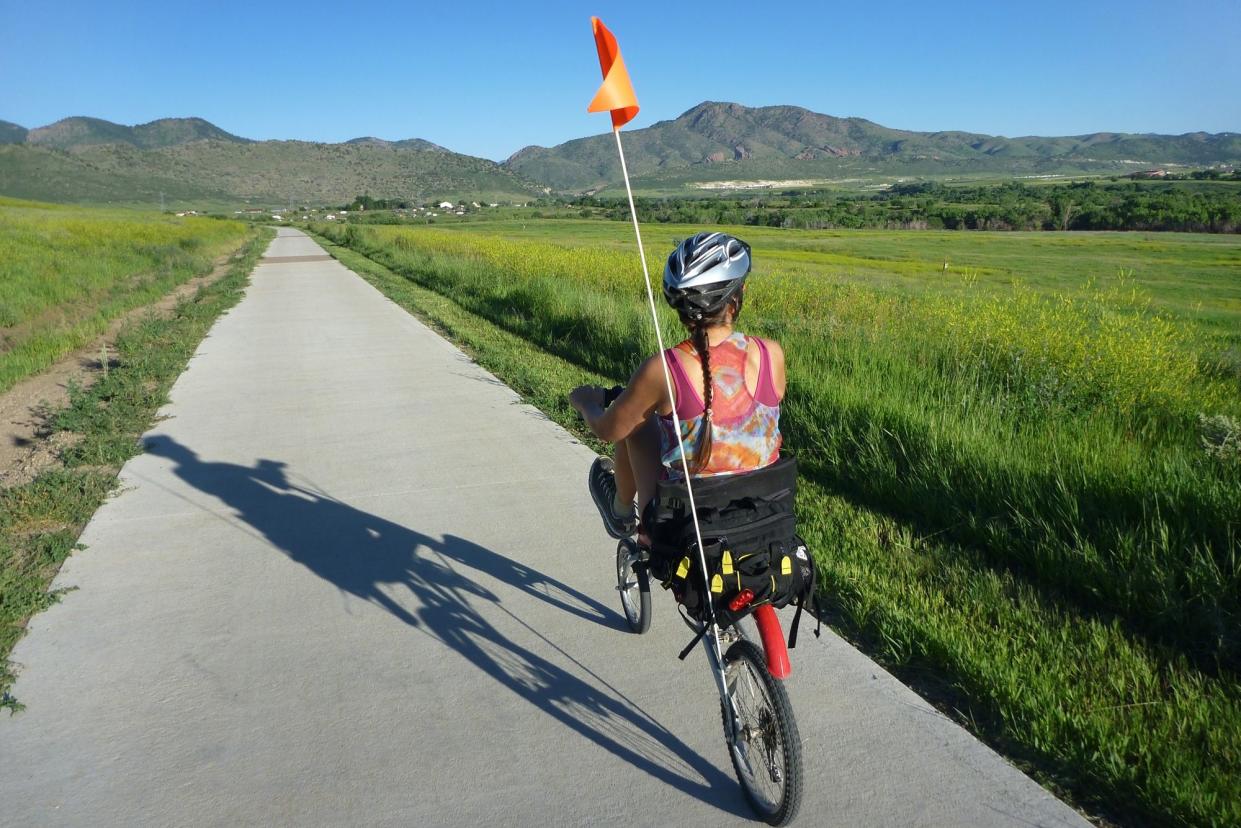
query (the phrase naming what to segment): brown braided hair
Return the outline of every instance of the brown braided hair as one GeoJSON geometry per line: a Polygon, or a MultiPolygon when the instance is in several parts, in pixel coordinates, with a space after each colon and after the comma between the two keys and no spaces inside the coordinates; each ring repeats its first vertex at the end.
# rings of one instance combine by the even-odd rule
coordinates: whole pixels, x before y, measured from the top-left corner
{"type": "Polygon", "coordinates": [[[691,343],[700,360],[703,376],[703,395],[704,409],[702,430],[692,460],[692,470],[695,474],[704,467],[709,460],[713,446],[712,423],[713,385],[710,361],[710,345],[707,332],[708,328],[727,322],[735,322],[740,313],[742,304],[742,293],[738,292],[725,307],[710,316],[699,316],[695,319],[682,315],[682,320],[690,329],[691,343]]]}
{"type": "Polygon", "coordinates": [[[703,375],[703,390],[704,412],[701,433],[693,456],[693,469],[695,473],[703,468],[709,460],[712,447],[712,419],[713,385],[710,363],[710,350],[707,332],[708,323],[699,319],[691,327],[691,336],[693,347],[697,352],[701,363],[703,375]]]}

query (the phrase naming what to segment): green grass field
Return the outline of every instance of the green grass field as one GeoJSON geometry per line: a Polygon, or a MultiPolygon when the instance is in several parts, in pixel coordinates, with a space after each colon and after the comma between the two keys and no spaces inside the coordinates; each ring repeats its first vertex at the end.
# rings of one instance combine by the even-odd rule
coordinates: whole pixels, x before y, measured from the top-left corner
{"type": "MultiPolygon", "coordinates": [[[[1155,309],[1200,321],[1220,337],[1241,345],[1241,240],[1229,235],[1162,233],[1087,233],[922,231],[810,231],[752,227],[726,228],[755,247],[755,274],[802,275],[833,285],[854,285],[870,290],[906,295],[1008,293],[1015,281],[1045,295],[1090,296],[1108,287],[1139,288],[1155,309]]],[[[630,224],[592,220],[513,220],[490,222],[436,224],[437,229],[483,234],[516,241],[540,241],[564,247],[616,250],[633,257],[633,236],[630,224]]],[[[676,225],[645,225],[643,231],[651,266],[662,268],[661,254],[697,228],[676,225]]]]}
{"type": "Polygon", "coordinates": [[[131,309],[153,302],[190,278],[210,272],[214,259],[239,247],[248,231],[240,222],[166,216],[159,213],[66,207],[0,198],[0,392],[44,369],[104,331],[113,319],[131,309]]]}
{"type": "MultiPolygon", "coordinates": [[[[1241,359],[1241,241],[1227,237],[1121,234],[1088,235],[783,231],[736,228],[756,249],[756,266],[741,327],[781,340],[789,356],[790,384],[782,426],[804,474],[798,518],[823,567],[825,592],[837,627],[967,722],[978,733],[1090,811],[1145,823],[1234,824],[1241,820],[1241,628],[1241,359]]],[[[424,228],[315,226],[315,230],[367,257],[347,260],[392,295],[474,349],[480,359],[553,416],[572,425],[562,395],[581,380],[622,381],[654,345],[628,227],[617,223],[544,220],[424,228]]],[[[647,227],[651,265],[692,227],[647,227]]],[[[665,314],[666,333],[677,335],[676,322],[665,314]]]]}

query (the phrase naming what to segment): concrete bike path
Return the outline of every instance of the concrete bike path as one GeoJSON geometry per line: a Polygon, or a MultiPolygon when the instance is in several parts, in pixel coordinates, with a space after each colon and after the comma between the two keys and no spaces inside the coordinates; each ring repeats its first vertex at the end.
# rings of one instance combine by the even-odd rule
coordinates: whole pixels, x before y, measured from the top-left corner
{"type": "MultiPolygon", "coordinates": [[[[688,636],[668,596],[656,592],[654,629],[643,638],[625,632],[614,587],[613,543],[603,534],[583,482],[592,453],[294,229],[281,229],[241,303],[217,323],[172,391],[165,418],[145,437],[149,452],[125,464],[121,492],[99,509],[54,586],[75,589],[34,621],[12,656],[21,670],[14,691],[27,710],[0,718],[0,819],[3,825],[701,825],[742,824],[751,820],[726,755],[715,691],[702,654],[675,660],[688,636]]],[[[804,741],[807,784],[799,825],[1084,825],[1068,808],[835,636],[802,636],[788,686],[804,741]]]]}

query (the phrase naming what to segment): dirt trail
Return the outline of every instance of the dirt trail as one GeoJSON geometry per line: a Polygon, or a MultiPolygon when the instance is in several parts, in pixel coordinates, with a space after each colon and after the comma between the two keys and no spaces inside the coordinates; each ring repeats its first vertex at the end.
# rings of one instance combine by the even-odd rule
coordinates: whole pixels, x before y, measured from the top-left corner
{"type": "Polygon", "coordinates": [[[222,278],[238,252],[217,258],[210,273],[190,279],[154,303],[132,309],[113,320],[105,332],[80,349],[64,357],[44,372],[26,379],[0,395],[0,490],[29,482],[41,471],[55,464],[59,449],[73,436],[51,433],[49,414],[64,406],[69,400],[69,387],[73,384],[89,388],[103,372],[102,356],[106,347],[110,357],[116,336],[125,324],[148,313],[168,316],[180,301],[193,295],[197,290],[222,278]]]}

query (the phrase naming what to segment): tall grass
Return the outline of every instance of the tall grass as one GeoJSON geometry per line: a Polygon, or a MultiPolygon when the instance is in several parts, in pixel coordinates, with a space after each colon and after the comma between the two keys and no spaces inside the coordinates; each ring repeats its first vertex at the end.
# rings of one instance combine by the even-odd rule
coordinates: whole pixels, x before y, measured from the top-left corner
{"type": "MultiPolygon", "coordinates": [[[[1224,422],[1241,412],[1241,394],[1234,380],[1206,369],[1211,361],[1194,328],[1154,310],[1124,279],[1061,297],[1016,286],[1002,292],[904,295],[814,280],[803,273],[759,273],[748,293],[743,329],[780,338],[790,357],[790,386],[783,424],[807,480],[802,523],[815,534],[836,603],[852,628],[897,662],[928,669],[984,717],[981,727],[1018,756],[1038,760],[1088,800],[1098,797],[1112,810],[1158,820],[1226,823],[1241,818],[1241,797],[1231,782],[1241,770],[1241,637],[1238,632],[1241,596],[1241,467],[1204,450],[1200,413],[1224,422]]],[[[630,254],[425,229],[315,227],[485,320],[587,372],[621,379],[655,346],[642,317],[640,277],[630,254]]],[[[664,317],[668,334],[679,334],[673,318],[664,317]]]]}
{"type": "Polygon", "coordinates": [[[179,218],[153,213],[58,206],[0,198],[0,391],[41,370],[104,331],[111,320],[130,309],[154,301],[188,278],[209,272],[214,259],[239,245],[246,231],[242,223],[201,218],[179,218]]]}

